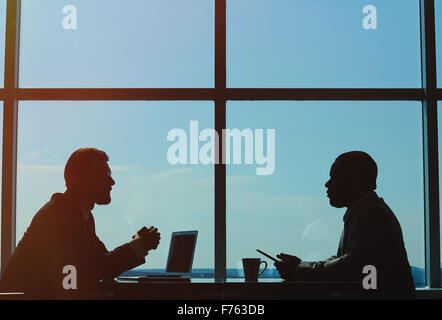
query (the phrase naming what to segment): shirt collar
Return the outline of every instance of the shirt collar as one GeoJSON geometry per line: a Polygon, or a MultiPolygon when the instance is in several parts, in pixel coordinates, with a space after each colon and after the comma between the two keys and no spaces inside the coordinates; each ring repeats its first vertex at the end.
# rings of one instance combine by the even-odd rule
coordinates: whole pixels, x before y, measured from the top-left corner
{"type": "Polygon", "coordinates": [[[85,221],[87,221],[90,219],[90,215],[92,215],[92,213],[88,210],[82,207],[78,201],[77,202],[73,196],[72,198],[72,196],[68,190],[66,190],[65,195],[69,197],[73,204],[78,208],[81,213],[81,214],[85,221]]]}

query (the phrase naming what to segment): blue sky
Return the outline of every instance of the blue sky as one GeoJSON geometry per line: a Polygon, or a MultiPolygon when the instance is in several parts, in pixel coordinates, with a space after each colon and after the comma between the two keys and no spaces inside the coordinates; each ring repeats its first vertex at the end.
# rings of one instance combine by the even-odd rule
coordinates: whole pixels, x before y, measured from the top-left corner
{"type": "Polygon", "coordinates": [[[228,51],[227,55],[229,66],[228,85],[234,87],[411,87],[420,87],[419,5],[419,0],[394,1],[370,0],[348,0],[334,1],[326,0],[304,1],[282,0],[275,1],[263,0],[228,1],[227,31],[228,43],[228,51]],[[363,15],[362,10],[367,4],[374,5],[377,9],[377,30],[365,30],[362,26],[363,15]]]}
{"type": "Polygon", "coordinates": [[[180,1],[176,0],[149,1],[141,0],[122,1],[93,1],[81,0],[67,1],[43,0],[38,2],[25,0],[22,4],[22,28],[20,85],[24,87],[213,87],[214,36],[214,8],[213,1],[201,0],[180,1]],[[62,9],[67,4],[73,5],[77,8],[78,30],[65,30],[62,25],[63,17],[62,9]]]}
{"type": "MultiPolygon", "coordinates": [[[[424,267],[421,105],[417,102],[321,102],[228,102],[227,107],[227,124],[229,128],[276,129],[276,170],[272,176],[255,176],[255,165],[230,165],[227,169],[227,267],[240,267],[241,257],[257,257],[255,249],[260,248],[270,253],[289,252],[307,260],[322,259],[336,253],[344,211],[328,206],[324,187],[331,163],[342,152],[356,149],[368,151],[379,165],[378,192],[395,212],[401,224],[411,265],[424,267]]],[[[200,129],[213,127],[214,107],[212,102],[110,102],[28,101],[19,103],[17,239],[21,237],[36,211],[56,192],[64,192],[63,168],[70,153],[82,146],[100,147],[108,153],[116,185],[112,192],[113,202],[108,206],[98,206],[93,210],[98,235],[110,249],[125,242],[144,224],[158,226],[164,237],[157,251],[149,254],[145,267],[164,268],[171,231],[199,229],[199,236],[194,267],[213,267],[213,166],[193,165],[172,166],[167,161],[167,132],[174,128],[188,129],[190,120],[198,120],[200,129]]],[[[230,87],[356,87],[420,88],[419,0],[375,1],[346,0],[340,1],[236,0],[227,2],[227,82],[230,87]],[[367,3],[377,7],[378,30],[364,30],[362,9],[367,3]]],[[[20,85],[26,87],[213,87],[214,69],[214,1],[203,0],[131,1],[92,2],[88,1],[22,0],[22,15],[20,85]],[[65,4],[76,5],[78,18],[78,30],[64,30],[62,9],[65,4]]],[[[436,1],[439,12],[442,4],[436,1]]]]}
{"type": "Polygon", "coordinates": [[[211,127],[213,119],[213,103],[209,102],[56,102],[20,102],[19,109],[20,128],[18,133],[20,142],[17,196],[17,236],[19,240],[36,210],[55,192],[64,192],[63,169],[67,159],[73,150],[82,147],[96,147],[106,151],[110,158],[110,164],[116,184],[112,191],[112,203],[108,206],[97,206],[93,211],[96,221],[97,234],[110,249],[127,242],[135,232],[144,225],[156,225],[162,234],[161,243],[157,250],[149,255],[149,264],[144,267],[160,268],[165,266],[171,232],[182,230],[200,230],[195,267],[213,267],[213,221],[214,195],[213,166],[171,166],[167,160],[167,150],[170,143],[165,139],[170,128],[188,128],[190,120],[198,120],[201,127],[211,127]]]}
{"type": "Polygon", "coordinates": [[[228,247],[232,249],[229,262],[238,261],[244,250],[251,253],[258,246],[269,252],[290,252],[308,260],[322,259],[335,253],[342,229],[342,216],[345,210],[330,207],[326,197],[324,183],[328,180],[330,165],[340,153],[352,150],[363,150],[372,155],[379,165],[378,192],[396,213],[402,225],[409,251],[409,257],[415,264],[423,265],[423,234],[421,118],[420,104],[413,102],[354,102],[350,101],[320,102],[233,102],[228,104],[228,126],[259,128],[266,126],[276,128],[276,170],[272,176],[253,176],[253,168],[228,166],[228,195],[227,199],[228,247]],[[244,237],[257,240],[244,242],[241,246],[234,246],[244,237]]]}

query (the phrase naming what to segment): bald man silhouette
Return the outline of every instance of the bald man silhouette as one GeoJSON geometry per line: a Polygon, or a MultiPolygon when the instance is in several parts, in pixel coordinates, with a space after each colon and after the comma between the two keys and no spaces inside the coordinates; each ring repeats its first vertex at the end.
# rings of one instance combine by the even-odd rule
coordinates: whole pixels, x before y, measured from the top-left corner
{"type": "Polygon", "coordinates": [[[324,261],[312,262],[305,262],[295,256],[282,253],[276,257],[282,260],[274,263],[282,278],[287,280],[360,281],[361,285],[364,277],[363,268],[367,266],[374,266],[376,270],[376,289],[363,292],[378,298],[415,298],[415,292],[414,283],[404,244],[403,237],[400,225],[392,210],[388,206],[376,193],[377,165],[370,155],[361,151],[351,151],[340,155],[334,162],[330,171],[330,178],[325,185],[331,206],[338,208],[346,207],[347,211],[343,217],[344,227],[339,244],[337,254],[324,261]]]}

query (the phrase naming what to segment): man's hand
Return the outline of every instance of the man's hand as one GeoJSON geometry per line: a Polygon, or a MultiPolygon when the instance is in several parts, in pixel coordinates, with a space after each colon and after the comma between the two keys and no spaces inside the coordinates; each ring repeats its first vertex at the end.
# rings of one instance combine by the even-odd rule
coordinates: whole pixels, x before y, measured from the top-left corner
{"type": "Polygon", "coordinates": [[[274,264],[278,271],[282,279],[289,280],[293,277],[293,275],[296,271],[296,269],[301,261],[298,257],[282,253],[278,255],[277,254],[277,258],[281,260],[274,263],[274,264]]]}
{"type": "Polygon", "coordinates": [[[157,228],[155,228],[152,226],[148,228],[144,227],[137,232],[132,238],[142,245],[146,251],[153,250],[155,250],[157,247],[161,238],[157,228]]]}

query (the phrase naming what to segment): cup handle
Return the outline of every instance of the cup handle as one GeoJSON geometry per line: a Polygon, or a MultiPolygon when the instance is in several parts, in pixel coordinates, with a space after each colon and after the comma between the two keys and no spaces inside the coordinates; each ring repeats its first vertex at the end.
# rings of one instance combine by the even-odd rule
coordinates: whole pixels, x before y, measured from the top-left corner
{"type": "Polygon", "coordinates": [[[263,273],[266,271],[267,267],[267,262],[265,261],[261,261],[260,264],[260,266],[263,262],[265,264],[264,268],[258,275],[258,277],[263,273]]]}

